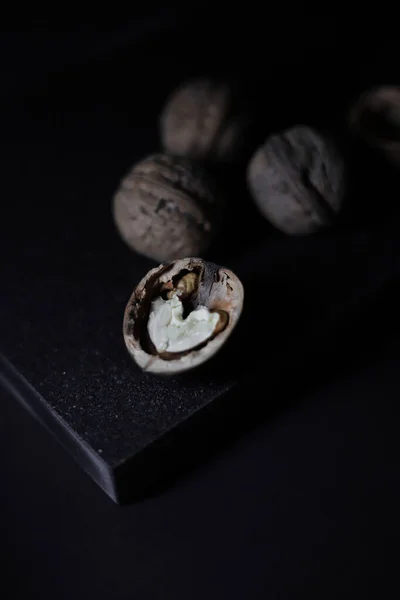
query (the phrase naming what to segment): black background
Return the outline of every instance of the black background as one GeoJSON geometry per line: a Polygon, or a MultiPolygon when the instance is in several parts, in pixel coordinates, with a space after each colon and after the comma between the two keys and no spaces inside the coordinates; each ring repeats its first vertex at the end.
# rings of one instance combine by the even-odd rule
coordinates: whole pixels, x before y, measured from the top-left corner
{"type": "MultiPolygon", "coordinates": [[[[351,335],[351,353],[333,342],[326,377],[315,377],[315,365],[310,365],[310,379],[316,381],[306,395],[300,390],[295,401],[251,429],[160,494],[132,506],[118,508],[85,476],[62,449],[7,395],[2,392],[0,416],[0,510],[2,595],[6,598],[207,598],[361,598],[375,596],[396,585],[389,549],[398,539],[398,452],[396,410],[398,398],[399,335],[393,287],[369,305],[369,327],[378,322],[379,347],[369,342],[368,328],[351,335]]],[[[174,84],[183,74],[203,68],[220,70],[230,64],[250,78],[270,78],[274,92],[268,112],[279,122],[301,113],[318,120],[325,111],[320,99],[329,97],[337,120],[354,94],[372,80],[393,78],[392,42],[378,22],[343,19],[340,14],[319,16],[289,8],[263,22],[250,3],[246,12],[216,13],[208,3],[193,3],[185,10],[131,10],[129,14],[52,17],[3,21],[1,102],[3,205],[1,231],[3,272],[30,269],[37,258],[51,261],[39,243],[32,255],[31,241],[48,233],[50,242],[68,235],[57,222],[52,230],[47,225],[57,214],[57,189],[78,145],[78,161],[85,160],[88,173],[96,174],[96,144],[116,144],[116,161],[128,167],[131,138],[119,139],[116,133],[121,125],[129,129],[132,106],[150,116],[162,102],[157,92],[174,84]],[[55,167],[56,187],[40,196],[36,171],[31,197],[26,180],[38,165],[47,162],[55,167]],[[168,61],[182,48],[181,59],[168,73],[168,61]],[[304,86],[320,92],[316,95],[304,93],[304,86]],[[41,160],[30,157],[41,146],[41,160]],[[157,35],[167,24],[169,33],[157,35]]],[[[87,232],[96,243],[102,232],[87,232]]]]}

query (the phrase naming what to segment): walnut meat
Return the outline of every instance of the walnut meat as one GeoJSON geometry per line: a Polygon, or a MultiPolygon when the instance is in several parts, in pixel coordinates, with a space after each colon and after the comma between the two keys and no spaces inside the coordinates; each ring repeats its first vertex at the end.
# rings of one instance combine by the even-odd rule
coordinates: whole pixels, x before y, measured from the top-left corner
{"type": "Polygon", "coordinates": [[[237,324],[242,311],[244,294],[243,287],[237,276],[230,270],[198,258],[187,258],[166,264],[162,264],[149,272],[136,287],[126,307],[123,325],[123,333],[126,346],[130,354],[140,368],[149,372],[168,375],[180,373],[194,368],[207,361],[217,353],[226,342],[237,324]]]}
{"type": "Polygon", "coordinates": [[[187,157],[198,160],[214,162],[231,162],[239,156],[244,145],[245,134],[249,120],[247,116],[241,109],[237,93],[233,86],[227,83],[206,78],[200,78],[186,82],[173,92],[163,108],[160,120],[161,142],[166,151],[177,156],[187,157]]]}
{"type": "Polygon", "coordinates": [[[396,163],[400,163],[400,87],[396,86],[380,86],[371,89],[362,94],[351,109],[349,115],[349,124],[353,132],[371,146],[380,150],[386,155],[388,159],[396,163]]]}
{"type": "Polygon", "coordinates": [[[176,158],[163,154],[154,154],[135,165],[122,181],[113,199],[113,214],[115,223],[122,238],[130,248],[156,261],[173,260],[183,256],[200,254],[206,251],[216,231],[219,211],[214,186],[203,171],[188,160],[176,158]]]}
{"type": "Polygon", "coordinates": [[[263,215],[276,227],[287,234],[294,235],[309,234],[331,224],[342,205],[345,191],[345,176],[344,161],[333,143],[308,126],[296,126],[281,133],[273,135],[266,140],[265,144],[256,151],[249,164],[247,174],[248,186],[257,206],[263,215]]]}

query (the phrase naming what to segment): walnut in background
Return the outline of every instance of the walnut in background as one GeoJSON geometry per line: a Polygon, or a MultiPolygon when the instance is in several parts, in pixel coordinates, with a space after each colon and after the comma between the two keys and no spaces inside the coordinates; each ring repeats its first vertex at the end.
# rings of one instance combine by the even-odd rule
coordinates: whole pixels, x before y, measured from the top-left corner
{"type": "Polygon", "coordinates": [[[249,189],[259,210],[276,228],[289,235],[300,235],[309,234],[329,225],[333,222],[343,203],[345,191],[345,166],[341,155],[331,140],[323,136],[315,130],[306,126],[295,126],[295,127],[273,135],[255,152],[248,166],[247,177],[249,189]]]}
{"type": "Polygon", "coordinates": [[[173,260],[187,256],[197,256],[203,254],[209,246],[218,228],[218,217],[220,210],[216,190],[212,181],[200,166],[188,160],[159,153],[149,156],[135,165],[123,179],[113,199],[113,215],[116,226],[122,238],[129,247],[137,252],[157,261],[173,260]]]}
{"type": "Polygon", "coordinates": [[[187,81],[175,90],[168,99],[162,111],[160,119],[160,128],[161,142],[165,151],[177,156],[190,158],[196,160],[214,163],[226,163],[233,162],[240,157],[245,145],[250,121],[248,116],[240,105],[238,88],[230,83],[205,77],[187,81]]]}

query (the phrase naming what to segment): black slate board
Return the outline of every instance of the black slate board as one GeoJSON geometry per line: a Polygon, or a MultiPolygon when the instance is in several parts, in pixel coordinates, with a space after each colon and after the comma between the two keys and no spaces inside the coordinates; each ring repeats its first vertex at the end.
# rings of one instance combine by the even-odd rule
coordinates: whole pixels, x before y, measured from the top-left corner
{"type": "MultiPolygon", "coordinates": [[[[135,160],[157,148],[157,114],[172,84],[193,71],[172,46],[166,56],[154,45],[146,62],[138,66],[134,50],[49,78],[45,89],[14,101],[3,115],[2,160],[2,183],[8,209],[2,221],[2,297],[0,312],[1,381],[55,434],[113,500],[124,503],[173,471],[174,465],[206,453],[231,430],[232,435],[261,414],[266,403],[271,407],[286,394],[296,398],[302,385],[318,380],[318,373],[328,373],[338,342],[352,348],[351,339],[364,339],[370,304],[398,276],[398,217],[383,208],[376,219],[341,222],[336,228],[305,239],[289,239],[274,231],[257,216],[244,192],[236,190],[235,203],[247,202],[245,224],[211,250],[212,259],[235,270],[245,283],[246,305],[241,326],[224,362],[187,377],[166,380],[139,372],[125,350],[121,331],[123,311],[134,286],[155,263],[131,253],[117,237],[110,213],[110,200],[121,176],[135,160]],[[166,73],[165,64],[175,67],[166,73]]],[[[287,119],[284,102],[281,113],[274,113],[273,128],[287,119]]],[[[305,121],[319,102],[303,101],[305,121]]],[[[339,118],[342,99],[338,97],[332,116],[339,118]]],[[[284,68],[294,74],[297,68],[289,62],[284,68]]],[[[197,54],[193,64],[203,65],[197,54]]],[[[342,355],[350,361],[350,349],[342,355]]]]}

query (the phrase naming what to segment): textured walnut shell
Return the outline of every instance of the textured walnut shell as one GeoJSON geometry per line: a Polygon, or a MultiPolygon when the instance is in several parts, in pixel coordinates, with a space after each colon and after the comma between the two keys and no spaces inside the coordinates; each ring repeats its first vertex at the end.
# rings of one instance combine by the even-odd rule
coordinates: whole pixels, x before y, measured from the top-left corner
{"type": "Polygon", "coordinates": [[[140,368],[147,372],[170,375],[184,372],[197,367],[208,360],[220,350],[236,326],[242,312],[244,293],[243,287],[237,276],[230,270],[198,258],[187,258],[166,264],[162,264],[148,272],[135,289],[125,309],[123,328],[124,340],[129,353],[140,368]],[[223,329],[203,344],[188,351],[174,354],[170,353],[158,354],[151,342],[147,332],[147,325],[152,300],[159,296],[163,288],[173,285],[182,275],[195,272],[199,277],[199,284],[191,300],[194,309],[199,304],[207,307],[210,311],[222,311],[228,318],[223,329]]]}
{"type": "Polygon", "coordinates": [[[247,175],[248,186],[257,206],[262,214],[277,228],[289,235],[302,235],[311,233],[331,224],[342,206],[345,189],[345,176],[344,161],[332,142],[322,136],[318,132],[307,126],[296,126],[281,133],[273,135],[254,154],[248,166],[247,175]]]}
{"type": "Polygon", "coordinates": [[[245,131],[248,125],[247,115],[238,111],[237,97],[234,88],[227,83],[205,78],[187,81],[173,92],[165,104],[160,119],[161,142],[166,151],[177,156],[188,157],[192,159],[213,162],[231,162],[242,152],[245,131]]]}
{"type": "Polygon", "coordinates": [[[400,87],[396,86],[380,86],[369,90],[363,93],[351,109],[349,115],[349,124],[353,132],[371,146],[382,150],[390,160],[400,163],[400,87]]]}
{"type": "Polygon", "coordinates": [[[122,238],[128,246],[139,253],[157,261],[172,260],[190,255],[199,255],[206,251],[215,233],[218,209],[214,187],[202,169],[188,160],[172,157],[165,154],[153,154],[135,165],[122,181],[113,199],[113,214],[115,223],[122,238]]]}

